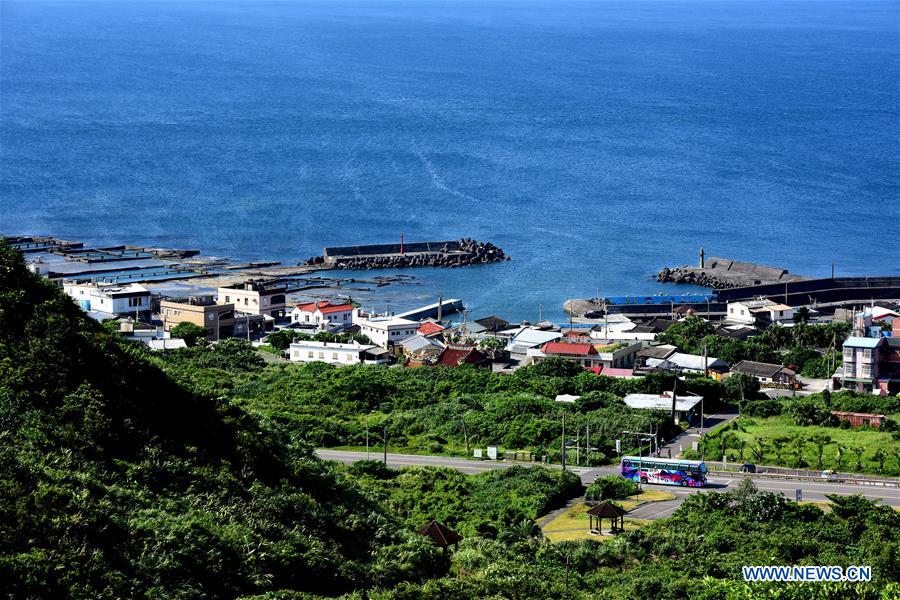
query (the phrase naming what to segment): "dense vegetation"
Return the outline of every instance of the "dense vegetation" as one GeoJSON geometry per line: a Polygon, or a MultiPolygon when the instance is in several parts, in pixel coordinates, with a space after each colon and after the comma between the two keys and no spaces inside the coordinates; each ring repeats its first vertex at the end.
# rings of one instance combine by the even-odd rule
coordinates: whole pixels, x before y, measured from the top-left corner
{"type": "MultiPolygon", "coordinates": [[[[447,568],[435,549],[330,467],[312,457],[307,446],[283,436],[220,395],[202,394],[179,385],[133,348],[91,321],[54,286],[27,273],[20,255],[0,247],[0,574],[4,593],[21,597],[229,597],[282,588],[332,593],[435,575],[447,568]]],[[[244,345],[223,344],[223,357],[195,347],[185,351],[208,368],[253,368],[244,345]]]]}
{"type": "Polygon", "coordinates": [[[465,536],[477,535],[504,540],[516,539],[523,531],[532,531],[536,518],[582,492],[580,477],[568,471],[554,470],[539,467],[527,468],[519,466],[467,476],[455,470],[444,468],[408,468],[397,471],[385,468],[381,462],[363,461],[348,467],[347,474],[381,504],[386,507],[409,527],[415,529],[434,519],[465,536]]]}
{"type": "Polygon", "coordinates": [[[691,457],[703,456],[708,460],[720,460],[724,453],[734,462],[747,460],[762,464],[799,468],[828,469],[890,475],[900,475],[900,431],[896,420],[900,415],[900,398],[857,394],[848,390],[831,394],[827,391],[819,394],[775,400],[755,400],[744,403],[744,418],[703,437],[699,453],[688,452],[691,457]],[[893,415],[885,420],[880,427],[853,427],[833,416],[832,411],[860,412],[893,415]]]}
{"type": "Polygon", "coordinates": [[[849,323],[812,324],[800,322],[789,328],[775,324],[746,340],[738,340],[715,334],[713,325],[700,317],[692,316],[671,326],[656,338],[659,342],[675,345],[683,352],[701,354],[705,348],[708,354],[732,364],[745,360],[779,364],[797,368],[802,375],[817,378],[831,377],[835,366],[841,364],[840,349],[850,330],[849,323]]]}
{"type": "MultiPolygon", "coordinates": [[[[465,449],[495,445],[508,450],[526,450],[559,461],[562,413],[566,413],[567,440],[578,436],[583,447],[589,426],[592,451],[591,463],[600,464],[615,456],[615,440],[621,431],[657,431],[666,436],[676,432],[667,411],[632,410],[620,398],[630,392],[659,392],[672,389],[675,376],[661,372],[641,379],[620,379],[598,376],[564,360],[553,359],[519,370],[511,377],[473,368],[435,368],[403,369],[380,366],[337,367],[321,363],[270,365],[221,358],[221,354],[238,352],[236,343],[225,347],[183,349],[152,358],[176,378],[197,391],[228,396],[246,408],[260,414],[288,436],[300,438],[316,447],[365,446],[367,424],[371,440],[381,440],[386,432],[391,448],[434,453],[466,453],[465,449]],[[555,395],[567,393],[583,396],[575,404],[555,403],[555,395]]],[[[679,390],[703,394],[711,411],[728,388],[704,377],[678,382],[679,390]]],[[[569,459],[574,464],[576,451],[572,448],[569,459]]]]}
{"type": "MultiPolygon", "coordinates": [[[[5,596],[52,598],[309,598],[347,594],[354,598],[552,598],[743,598],[776,586],[753,586],[739,582],[741,564],[861,564],[873,566],[876,581],[869,585],[781,586],[782,598],[897,596],[899,514],[859,498],[837,499],[832,514],[751,490],[693,496],[672,518],[604,542],[546,544],[532,520],[580,488],[571,474],[545,469],[517,469],[468,477],[441,469],[386,470],[374,462],[344,468],[316,460],[306,443],[324,429],[307,404],[319,400],[326,420],[338,421],[341,408],[356,416],[374,408],[398,436],[409,435],[395,415],[455,402],[515,422],[515,409],[546,401],[545,393],[594,386],[580,405],[566,408],[574,418],[617,408],[618,381],[536,370],[505,384],[489,374],[460,370],[402,377],[387,369],[350,369],[339,376],[327,367],[266,367],[246,343],[230,339],[211,349],[202,344],[159,357],[128,343],[90,320],[54,286],[28,273],[19,254],[0,246],[0,582],[5,596]],[[445,553],[414,532],[430,518],[441,519],[467,536],[455,553],[445,553]],[[293,393],[303,410],[289,406],[293,393]]],[[[472,416],[474,436],[485,435],[472,416]]]]}
{"type": "Polygon", "coordinates": [[[895,598],[900,591],[896,578],[900,568],[896,530],[900,523],[900,514],[887,507],[879,507],[860,497],[837,498],[830,514],[812,505],[799,505],[778,494],[755,491],[750,482],[731,492],[692,495],[669,519],[620,535],[611,540],[545,543],[537,535],[523,533],[503,540],[480,537],[466,538],[453,556],[455,576],[433,579],[420,584],[403,584],[374,597],[386,599],[447,597],[454,598],[592,598],[669,600],[682,598],[725,599],[765,597],[802,599],[895,598]],[[743,584],[742,565],[871,565],[875,581],[868,584],[743,584]]]}

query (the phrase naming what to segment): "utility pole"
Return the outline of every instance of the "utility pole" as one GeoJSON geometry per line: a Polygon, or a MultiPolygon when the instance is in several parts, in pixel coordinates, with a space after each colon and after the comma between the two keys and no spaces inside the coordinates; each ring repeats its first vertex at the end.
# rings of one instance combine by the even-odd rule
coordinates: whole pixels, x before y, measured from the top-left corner
{"type": "Polygon", "coordinates": [[[562,470],[565,471],[566,469],[566,453],[565,430],[565,411],[562,414],[562,431],[561,452],[562,450],[561,460],[562,470]]]}
{"type": "Polygon", "coordinates": [[[580,444],[579,429],[580,428],[576,427],[576,466],[580,466],[580,444]]]}
{"type": "Polygon", "coordinates": [[[642,432],[622,431],[620,435],[634,435],[637,437],[639,454],[638,483],[640,489],[643,474],[642,457],[642,442],[652,439],[653,433],[642,432]]]}
{"type": "Polygon", "coordinates": [[[369,415],[372,413],[367,413],[366,416],[366,458],[368,461],[370,457],[369,450],[369,415]]]}
{"type": "Polygon", "coordinates": [[[465,412],[461,417],[461,419],[463,427],[465,443],[466,453],[468,456],[470,450],[469,445],[465,420],[465,412]]]}
{"type": "Polygon", "coordinates": [[[384,465],[387,466],[388,439],[386,431],[386,426],[383,430],[383,442],[384,444],[383,449],[384,465]]]}
{"type": "MultiPolygon", "coordinates": [[[[704,404],[705,396],[701,396],[700,428],[700,435],[703,436],[704,420],[704,404]]],[[[705,344],[703,348],[704,372],[704,376],[708,378],[708,362],[707,347],[705,344]]]]}
{"type": "Polygon", "coordinates": [[[586,466],[591,467],[590,451],[591,453],[590,438],[590,433],[589,422],[586,426],[586,466]]]}
{"type": "Polygon", "coordinates": [[[673,385],[672,395],[671,416],[673,423],[675,422],[676,412],[676,407],[677,395],[676,391],[678,378],[676,373],[676,376],[673,385]]]}

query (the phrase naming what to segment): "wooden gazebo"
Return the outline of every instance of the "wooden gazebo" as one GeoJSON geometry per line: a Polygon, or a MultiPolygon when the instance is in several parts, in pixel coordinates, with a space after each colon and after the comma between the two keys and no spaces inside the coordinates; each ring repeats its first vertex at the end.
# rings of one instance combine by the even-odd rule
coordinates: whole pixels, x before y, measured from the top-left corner
{"type": "Polygon", "coordinates": [[[419,534],[430,539],[436,545],[445,550],[449,546],[456,546],[463,538],[457,533],[434,520],[433,520],[420,530],[419,534]]]}
{"type": "Polygon", "coordinates": [[[602,521],[605,517],[611,520],[611,532],[616,532],[624,530],[624,517],[626,513],[624,509],[609,501],[603,501],[591,508],[586,513],[589,517],[590,531],[595,532],[602,533],[602,521]],[[596,518],[596,529],[593,525],[596,518]]]}

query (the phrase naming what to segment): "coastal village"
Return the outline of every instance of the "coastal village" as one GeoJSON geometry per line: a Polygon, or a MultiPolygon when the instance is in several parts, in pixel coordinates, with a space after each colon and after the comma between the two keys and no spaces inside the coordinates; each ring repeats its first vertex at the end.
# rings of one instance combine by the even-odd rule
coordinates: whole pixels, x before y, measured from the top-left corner
{"type": "MultiPolygon", "coordinates": [[[[595,374],[618,378],[637,378],[656,371],[703,375],[722,382],[737,373],[755,378],[770,398],[844,389],[881,395],[900,393],[900,337],[892,336],[900,324],[897,278],[866,278],[866,289],[859,289],[857,278],[811,280],[773,268],[700,255],[700,266],[661,271],[659,280],[674,279],[716,287],[713,295],[626,297],[568,301],[569,323],[509,321],[502,315],[469,315],[463,300],[436,298],[434,303],[402,313],[365,311],[358,303],[336,293],[331,298],[291,302],[291,282],[283,277],[235,277],[236,269],[213,292],[172,296],[153,292],[146,283],[161,276],[158,264],[139,282],[142,265],[130,273],[121,266],[146,258],[146,250],[74,248],[63,249],[82,261],[103,258],[111,260],[124,280],[109,280],[107,269],[75,275],[44,271],[95,320],[113,324],[122,334],[155,350],[184,348],[189,342],[178,333],[187,324],[212,343],[234,337],[248,340],[271,361],[322,362],[338,366],[377,364],[401,368],[470,367],[505,373],[552,358],[570,361],[595,374]],[[770,327],[793,328],[799,323],[849,322],[850,334],[812,352],[831,359],[826,377],[803,377],[799,365],[743,360],[729,361],[711,354],[693,354],[661,340],[672,326],[692,319],[709,323],[715,336],[730,340],[748,341],[770,327]]],[[[405,245],[401,244],[328,249],[320,259],[306,261],[306,267],[360,269],[389,264],[393,266],[463,266],[509,259],[499,247],[470,240],[405,245]]],[[[637,393],[624,399],[633,408],[671,410],[676,422],[695,423],[701,416],[703,397],[681,393],[676,399],[672,391],[652,397],[637,393]]],[[[47,242],[47,238],[8,240],[22,247],[47,242]]],[[[845,418],[877,423],[880,415],[850,415],[845,418]]],[[[32,268],[41,274],[46,258],[31,261],[32,268]]],[[[180,267],[170,267],[178,277],[180,267]]]]}

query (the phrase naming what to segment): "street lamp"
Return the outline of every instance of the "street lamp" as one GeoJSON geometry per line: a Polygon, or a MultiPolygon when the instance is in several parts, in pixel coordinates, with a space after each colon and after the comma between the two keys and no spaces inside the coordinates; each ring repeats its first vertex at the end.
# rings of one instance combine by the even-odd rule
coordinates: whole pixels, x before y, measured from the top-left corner
{"type": "Polygon", "coordinates": [[[220,341],[220,322],[221,318],[227,314],[227,311],[224,311],[217,314],[216,323],[216,342],[220,341]]]}

